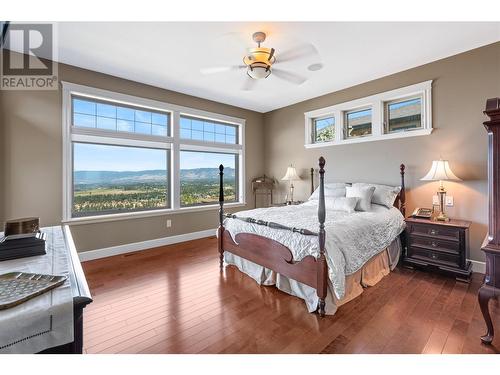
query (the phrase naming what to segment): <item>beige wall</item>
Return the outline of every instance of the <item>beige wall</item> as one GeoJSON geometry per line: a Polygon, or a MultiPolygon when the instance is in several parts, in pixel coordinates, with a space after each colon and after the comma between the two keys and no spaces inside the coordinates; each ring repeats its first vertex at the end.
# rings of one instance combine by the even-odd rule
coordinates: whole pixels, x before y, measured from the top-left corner
{"type": "MultiPolygon", "coordinates": [[[[471,232],[471,259],[485,260],[479,248],[487,230],[487,138],[482,123],[486,118],[482,113],[487,98],[500,96],[500,42],[376,80],[266,113],[264,119],[266,174],[280,179],[285,172],[287,165],[292,163],[299,169],[304,180],[296,183],[296,199],[306,199],[309,192],[308,168],[317,166],[317,158],[322,155],[326,158],[326,180],[331,181],[366,181],[393,184],[399,184],[399,165],[402,161],[407,167],[406,180],[408,189],[407,200],[409,214],[417,206],[431,207],[432,197],[439,183],[418,181],[430,169],[431,161],[442,157],[449,160],[452,168],[464,181],[459,183],[452,182],[446,183],[448,194],[454,196],[455,206],[447,209],[449,216],[473,221],[471,232]],[[416,137],[310,149],[304,149],[304,112],[336,104],[385,91],[421,82],[433,79],[433,120],[434,132],[428,136],[416,137]]],[[[285,199],[286,185],[281,183],[281,199],[285,199]]]]}
{"type": "MultiPolygon", "coordinates": [[[[1,104],[3,108],[4,132],[2,150],[2,164],[5,169],[5,179],[3,185],[4,193],[3,205],[0,199],[0,222],[8,218],[28,216],[39,216],[43,226],[59,224],[62,218],[62,157],[61,90],[55,91],[2,91],[1,104]]],[[[59,64],[59,79],[66,81],[157,100],[246,119],[245,135],[246,143],[246,170],[247,180],[262,174],[264,169],[263,148],[262,114],[211,101],[182,94],[66,65],[59,64]]],[[[78,251],[83,251],[214,228],[218,225],[216,209],[208,211],[125,220],[95,224],[73,225],[72,230],[78,251]],[[166,228],[166,219],[172,219],[172,228],[166,228]]],[[[247,182],[247,201],[253,203],[250,187],[247,182]]]]}

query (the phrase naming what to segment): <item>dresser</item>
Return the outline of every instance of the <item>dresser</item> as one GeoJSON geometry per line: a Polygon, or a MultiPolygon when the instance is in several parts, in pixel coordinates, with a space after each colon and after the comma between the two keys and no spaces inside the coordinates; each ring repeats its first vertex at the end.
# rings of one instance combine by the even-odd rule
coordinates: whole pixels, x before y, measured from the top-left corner
{"type": "Polygon", "coordinates": [[[426,219],[410,218],[406,218],[406,249],[403,261],[406,266],[414,267],[415,266],[424,268],[430,270],[437,270],[455,276],[458,280],[468,282],[472,272],[472,267],[471,263],[468,259],[469,255],[469,228],[471,223],[468,221],[451,219],[447,222],[434,221],[426,219]]]}
{"type": "Polygon", "coordinates": [[[83,310],[92,300],[90,293],[73,241],[69,227],[54,226],[40,229],[46,234],[46,254],[0,262],[0,274],[12,272],[24,272],[67,276],[67,280],[63,285],[12,308],[0,310],[0,354],[45,353],[82,353],[83,337],[83,310]]]}

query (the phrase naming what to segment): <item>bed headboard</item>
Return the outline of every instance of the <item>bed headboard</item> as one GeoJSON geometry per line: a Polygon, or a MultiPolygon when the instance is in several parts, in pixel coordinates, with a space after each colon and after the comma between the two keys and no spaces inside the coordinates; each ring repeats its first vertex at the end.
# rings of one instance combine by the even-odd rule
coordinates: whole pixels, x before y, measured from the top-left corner
{"type": "MultiPolygon", "coordinates": [[[[401,181],[400,179],[401,190],[395,199],[394,206],[399,209],[403,216],[405,217],[406,205],[405,179],[405,164],[402,163],[400,166],[400,175],[401,181]]],[[[315,172],[314,168],[310,168],[311,186],[311,194],[315,191],[314,181],[314,172],[315,172]]]]}

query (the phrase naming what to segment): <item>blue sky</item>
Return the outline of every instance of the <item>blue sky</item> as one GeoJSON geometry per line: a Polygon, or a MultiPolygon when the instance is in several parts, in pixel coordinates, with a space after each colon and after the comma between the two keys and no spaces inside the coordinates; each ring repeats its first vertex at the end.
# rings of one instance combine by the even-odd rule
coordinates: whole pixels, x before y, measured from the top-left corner
{"type": "MultiPolygon", "coordinates": [[[[114,146],[74,143],[74,171],[134,171],[160,169],[166,169],[166,151],[164,150],[114,146]]],[[[181,151],[181,169],[206,168],[217,168],[221,163],[226,167],[235,168],[235,159],[234,155],[224,154],[215,154],[200,152],[195,152],[181,151]]]]}

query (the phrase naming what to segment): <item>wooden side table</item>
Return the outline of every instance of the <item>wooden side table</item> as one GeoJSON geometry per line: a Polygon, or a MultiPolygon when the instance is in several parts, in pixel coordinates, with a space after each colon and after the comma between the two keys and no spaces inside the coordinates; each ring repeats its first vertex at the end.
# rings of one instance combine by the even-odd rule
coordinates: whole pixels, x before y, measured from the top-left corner
{"type": "Polygon", "coordinates": [[[469,256],[469,228],[471,223],[469,221],[457,220],[452,219],[448,222],[435,221],[427,219],[410,218],[406,218],[406,251],[403,260],[404,264],[411,267],[417,266],[432,270],[439,270],[455,276],[457,280],[469,282],[472,271],[472,266],[471,262],[467,260],[469,256]]]}

